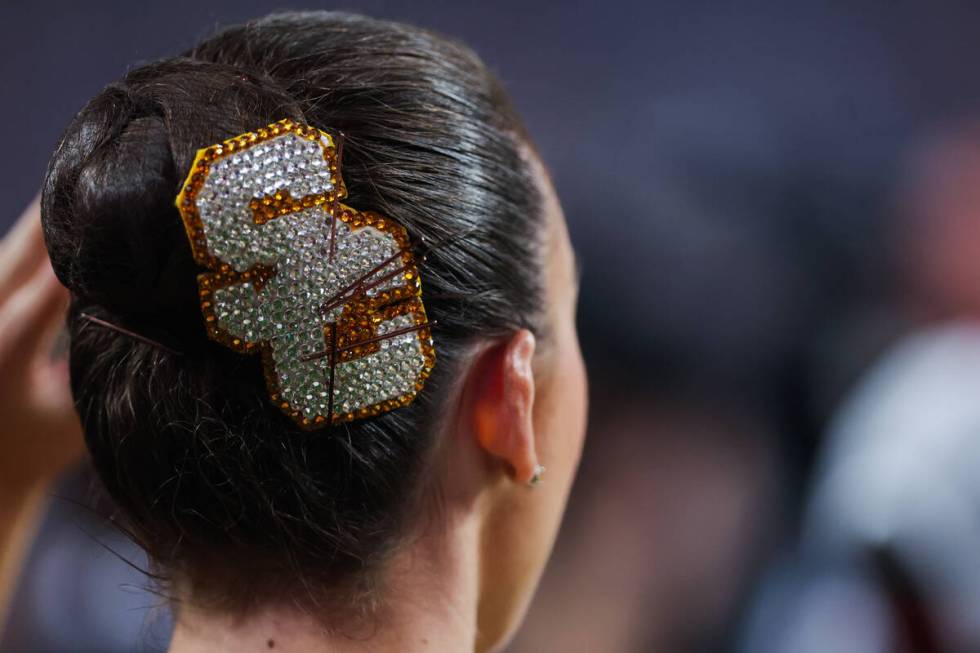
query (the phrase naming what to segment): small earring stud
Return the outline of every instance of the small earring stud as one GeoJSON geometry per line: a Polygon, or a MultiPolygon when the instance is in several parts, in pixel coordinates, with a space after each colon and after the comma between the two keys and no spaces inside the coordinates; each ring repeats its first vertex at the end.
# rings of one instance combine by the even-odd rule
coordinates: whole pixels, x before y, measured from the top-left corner
{"type": "Polygon", "coordinates": [[[542,481],[541,477],[545,470],[545,466],[539,464],[535,466],[534,471],[532,477],[529,482],[529,485],[534,486],[538,486],[542,481]]]}

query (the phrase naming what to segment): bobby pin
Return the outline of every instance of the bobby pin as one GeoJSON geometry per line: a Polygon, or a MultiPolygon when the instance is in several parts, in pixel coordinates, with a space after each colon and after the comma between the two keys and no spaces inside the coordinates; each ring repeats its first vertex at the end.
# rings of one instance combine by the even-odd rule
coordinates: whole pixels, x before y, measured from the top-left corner
{"type": "Polygon", "coordinates": [[[403,266],[372,282],[369,286],[364,286],[364,282],[372,276],[379,272],[405,254],[409,250],[398,250],[392,255],[365,273],[361,275],[332,297],[324,302],[318,309],[319,314],[324,315],[333,308],[356,296],[359,292],[368,290],[380,284],[394,276],[409,269],[415,262],[403,266]]]}
{"type": "MultiPolygon", "coordinates": [[[[342,354],[360,347],[390,339],[398,336],[417,331],[433,326],[438,323],[434,319],[421,324],[399,329],[361,341],[357,341],[336,350],[336,354],[342,354]]],[[[300,360],[306,362],[331,357],[331,366],[334,362],[331,355],[334,351],[333,347],[328,349],[303,356],[300,360]]]]}
{"type": "Polygon", "coordinates": [[[469,234],[474,229],[470,229],[463,232],[446,236],[434,243],[429,244],[424,242],[417,248],[400,249],[380,263],[358,277],[318,307],[317,312],[323,315],[352,298],[358,294],[376,287],[395,276],[426,260],[429,253],[445,246],[469,234]],[[370,278],[406,254],[413,254],[413,261],[365,284],[370,278]]]}
{"type": "Polygon", "coordinates": [[[157,341],[115,324],[81,311],[80,317],[88,321],[123,334],[144,343],[158,348],[174,355],[183,356],[183,353],[157,341]]]}

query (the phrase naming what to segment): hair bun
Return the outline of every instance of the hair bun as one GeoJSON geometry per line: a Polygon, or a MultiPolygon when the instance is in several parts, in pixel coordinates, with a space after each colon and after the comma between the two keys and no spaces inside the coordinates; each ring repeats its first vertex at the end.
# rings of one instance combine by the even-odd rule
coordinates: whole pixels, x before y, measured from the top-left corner
{"type": "Polygon", "coordinates": [[[239,128],[234,119],[243,115],[240,105],[289,107],[280,90],[263,84],[260,79],[229,66],[178,60],[138,69],[120,83],[108,86],[80,112],[67,130],[49,165],[42,202],[45,234],[55,273],[82,305],[96,305],[122,320],[178,334],[182,340],[205,337],[197,305],[196,268],[174,200],[197,145],[182,132],[209,124],[218,139],[239,128]]]}
{"type": "Polygon", "coordinates": [[[329,606],[364,609],[380,603],[371,591],[392,552],[425,521],[419,516],[434,488],[429,473],[457,381],[475,346],[522,327],[539,331],[546,314],[544,259],[545,215],[539,182],[524,153],[531,146],[498,81],[472,52],[452,41],[418,28],[344,13],[308,12],[275,15],[222,31],[175,58],[138,67],[94,98],[70,124],[48,167],[41,209],[47,244],[57,275],[73,292],[68,324],[70,384],[94,467],[117,507],[123,526],[145,546],[161,575],[197,601],[241,613],[308,592],[314,611],[329,606]],[[429,248],[424,267],[427,315],[436,323],[440,362],[416,400],[402,408],[321,431],[305,431],[269,399],[260,356],[245,356],[208,339],[198,297],[197,266],[175,201],[198,150],[286,118],[346,135],[342,177],[351,207],[388,216],[420,240],[451,245],[429,248]],[[190,355],[169,356],[124,334],[76,318],[81,309],[190,355]]]}

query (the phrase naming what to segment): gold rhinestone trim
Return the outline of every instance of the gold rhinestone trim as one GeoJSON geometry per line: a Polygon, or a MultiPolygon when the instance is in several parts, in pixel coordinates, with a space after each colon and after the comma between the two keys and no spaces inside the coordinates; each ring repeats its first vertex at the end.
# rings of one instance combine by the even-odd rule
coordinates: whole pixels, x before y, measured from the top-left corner
{"type": "Polygon", "coordinates": [[[422,297],[421,280],[406,230],[395,222],[372,211],[361,212],[342,203],[348,194],[340,173],[335,139],[327,132],[285,118],[253,132],[248,132],[199,150],[175,203],[180,213],[196,263],[209,270],[198,275],[200,305],[209,338],[243,354],[261,353],[264,375],[270,400],[306,431],[377,415],[411,403],[420,391],[435,365],[435,351],[422,297]],[[196,200],[212,165],[228,156],[290,132],[319,144],[331,172],[332,192],[293,198],[284,190],[252,199],[249,205],[257,225],[313,207],[319,207],[335,220],[341,220],[355,230],[369,226],[390,235],[399,244],[402,267],[399,272],[405,284],[370,296],[362,291],[345,301],[340,319],[324,327],[324,352],[330,359],[331,365],[357,359],[378,351],[385,336],[378,336],[377,327],[381,322],[401,315],[411,315],[424,360],[412,392],[349,412],[330,411],[330,415],[319,414],[309,418],[283,398],[270,344],[267,340],[246,341],[223,330],[215,313],[214,291],[231,285],[250,282],[257,291],[277,272],[274,268],[257,264],[242,273],[210,252],[196,200]]]}

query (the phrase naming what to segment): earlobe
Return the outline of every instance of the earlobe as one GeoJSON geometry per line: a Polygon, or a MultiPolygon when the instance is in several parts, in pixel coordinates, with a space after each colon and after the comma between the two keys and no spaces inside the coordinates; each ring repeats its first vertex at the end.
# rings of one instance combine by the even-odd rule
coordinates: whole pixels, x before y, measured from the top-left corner
{"type": "Polygon", "coordinates": [[[511,469],[515,481],[527,483],[532,480],[538,467],[533,419],[535,381],[532,363],[535,349],[535,338],[529,330],[520,330],[504,341],[483,352],[470,373],[476,376],[471,384],[472,427],[481,448],[511,469]]]}

